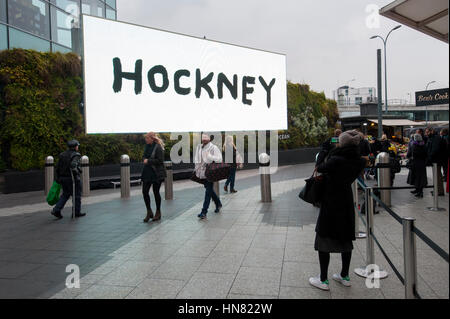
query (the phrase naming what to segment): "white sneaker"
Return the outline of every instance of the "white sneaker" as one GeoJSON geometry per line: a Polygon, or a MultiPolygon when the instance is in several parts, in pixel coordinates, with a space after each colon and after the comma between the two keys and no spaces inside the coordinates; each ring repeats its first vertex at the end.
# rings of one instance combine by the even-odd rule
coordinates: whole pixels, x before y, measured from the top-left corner
{"type": "Polygon", "coordinates": [[[344,286],[349,287],[351,286],[350,280],[349,276],[343,278],[340,274],[335,274],[332,276],[333,280],[334,280],[338,282],[344,286]]]}
{"type": "Polygon", "coordinates": [[[328,280],[327,280],[323,282],[320,280],[320,276],[316,276],[318,277],[313,277],[309,278],[309,283],[313,286],[318,288],[322,290],[328,291],[329,289],[329,284],[328,280]]]}

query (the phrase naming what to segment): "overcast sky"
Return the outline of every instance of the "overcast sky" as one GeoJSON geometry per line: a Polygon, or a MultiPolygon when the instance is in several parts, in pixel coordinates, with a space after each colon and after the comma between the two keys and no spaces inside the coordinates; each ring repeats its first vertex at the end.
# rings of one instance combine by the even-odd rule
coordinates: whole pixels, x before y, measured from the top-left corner
{"type": "MultiPolygon", "coordinates": [[[[225,0],[117,0],[118,20],[137,24],[225,42],[287,54],[287,79],[294,82],[309,84],[314,91],[325,92],[328,98],[333,98],[333,90],[348,83],[354,87],[376,87],[376,48],[383,48],[381,39],[368,40],[373,35],[380,35],[384,37],[398,22],[379,16],[379,28],[368,28],[367,19],[370,13],[366,12],[367,6],[373,4],[381,8],[394,0],[225,0]]],[[[391,34],[387,43],[388,99],[395,98],[409,100],[409,92],[414,97],[414,92],[424,90],[428,82],[435,81],[428,89],[449,88],[449,57],[448,44],[404,26],[391,34]]]]}

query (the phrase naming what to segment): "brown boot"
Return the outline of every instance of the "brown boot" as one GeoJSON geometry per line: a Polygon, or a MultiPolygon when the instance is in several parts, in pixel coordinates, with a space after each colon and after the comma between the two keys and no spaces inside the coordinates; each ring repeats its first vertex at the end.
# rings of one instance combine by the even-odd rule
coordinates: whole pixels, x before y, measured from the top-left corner
{"type": "Polygon", "coordinates": [[[157,221],[161,219],[161,212],[158,208],[153,219],[151,220],[153,221],[157,221]]]}
{"type": "Polygon", "coordinates": [[[144,218],[143,222],[147,223],[149,220],[153,218],[153,213],[151,209],[151,207],[148,211],[147,209],[147,214],[145,220],[144,218]]]}

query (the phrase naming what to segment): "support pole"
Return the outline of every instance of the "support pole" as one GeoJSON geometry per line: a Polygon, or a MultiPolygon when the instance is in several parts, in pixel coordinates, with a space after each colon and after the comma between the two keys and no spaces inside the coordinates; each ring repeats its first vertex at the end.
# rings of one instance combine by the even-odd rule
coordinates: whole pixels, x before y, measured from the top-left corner
{"type": "Polygon", "coordinates": [[[173,171],[172,162],[170,161],[165,161],[164,163],[166,170],[167,175],[164,182],[165,190],[165,200],[173,200],[173,171]]]}
{"type": "Polygon", "coordinates": [[[434,206],[432,207],[428,207],[428,210],[433,211],[445,211],[445,209],[438,206],[438,168],[437,163],[433,163],[433,204],[434,206]]]}
{"type": "Polygon", "coordinates": [[[355,238],[358,239],[366,238],[366,234],[365,233],[360,231],[359,220],[359,204],[358,187],[358,183],[356,179],[355,181],[352,185],[354,198],[355,218],[355,238]]]}
{"type": "MultiPolygon", "coordinates": [[[[378,168],[378,183],[379,187],[391,187],[391,168],[389,167],[390,159],[389,154],[385,152],[381,152],[377,157],[377,163],[382,165],[385,167],[378,168]]],[[[386,206],[391,207],[391,190],[380,190],[381,197],[381,201],[385,203],[386,206]]]]}
{"type": "Polygon", "coordinates": [[[54,159],[52,156],[48,156],[45,160],[45,187],[44,191],[46,196],[47,196],[50,189],[53,183],[54,179],[54,159]]]}
{"type": "Polygon", "coordinates": [[[405,286],[405,299],[414,299],[417,291],[417,259],[416,244],[415,235],[413,231],[415,219],[413,218],[402,218],[403,232],[403,240],[404,262],[405,286]]]}
{"type": "Polygon", "coordinates": [[[90,195],[90,183],[89,164],[89,160],[88,156],[82,156],[81,159],[81,163],[82,173],[81,177],[82,187],[82,197],[86,197],[90,195]]]}
{"type": "Polygon", "coordinates": [[[271,187],[270,164],[270,157],[267,153],[263,153],[259,155],[259,169],[260,177],[261,197],[261,201],[265,203],[270,202],[272,202],[271,191],[271,187]]]}
{"type": "Polygon", "coordinates": [[[121,198],[129,198],[130,196],[130,159],[128,155],[124,154],[125,155],[122,155],[120,160],[121,170],[121,198]]]}
{"type": "Polygon", "coordinates": [[[378,267],[378,270],[374,270],[375,266],[377,266],[375,263],[374,242],[373,235],[373,222],[374,206],[372,196],[373,190],[371,187],[367,187],[365,195],[366,207],[366,228],[367,232],[366,251],[366,267],[356,268],[354,271],[357,275],[366,278],[370,276],[375,279],[383,279],[387,277],[388,273],[378,267]]]}

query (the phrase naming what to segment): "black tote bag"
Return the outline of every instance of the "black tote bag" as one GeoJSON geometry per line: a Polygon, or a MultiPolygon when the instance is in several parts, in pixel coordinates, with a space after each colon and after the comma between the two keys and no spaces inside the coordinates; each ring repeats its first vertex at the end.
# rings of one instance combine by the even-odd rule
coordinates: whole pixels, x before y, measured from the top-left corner
{"type": "Polygon", "coordinates": [[[306,184],[300,192],[298,197],[311,204],[315,204],[320,203],[322,198],[325,184],[325,175],[320,175],[318,176],[313,174],[310,178],[305,180],[306,184]]]}

